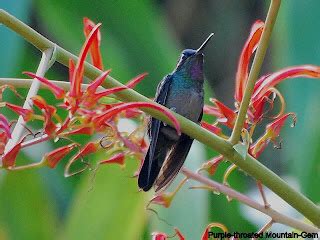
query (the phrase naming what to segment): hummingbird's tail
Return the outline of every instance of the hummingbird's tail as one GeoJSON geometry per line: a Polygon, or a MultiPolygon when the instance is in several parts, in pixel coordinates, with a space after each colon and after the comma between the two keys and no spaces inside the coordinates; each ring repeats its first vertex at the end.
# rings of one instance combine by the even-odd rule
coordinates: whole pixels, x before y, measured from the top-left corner
{"type": "MultiPolygon", "coordinates": [[[[139,174],[138,183],[139,188],[143,189],[143,191],[147,191],[153,186],[155,181],[158,176],[163,163],[165,161],[167,154],[170,150],[172,146],[172,142],[170,140],[166,139],[164,135],[159,135],[159,136],[156,143],[155,142],[155,147],[149,147],[148,151],[145,158],[141,169],[139,174]]],[[[154,144],[151,141],[150,145],[154,144]]]]}

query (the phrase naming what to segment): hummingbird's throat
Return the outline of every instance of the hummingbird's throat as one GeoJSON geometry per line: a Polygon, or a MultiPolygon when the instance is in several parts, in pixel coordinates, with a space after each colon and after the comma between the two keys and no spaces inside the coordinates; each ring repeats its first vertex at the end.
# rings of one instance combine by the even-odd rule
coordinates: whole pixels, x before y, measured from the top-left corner
{"type": "Polygon", "coordinates": [[[190,74],[192,79],[196,79],[203,80],[203,59],[200,59],[194,63],[190,66],[190,74]]]}

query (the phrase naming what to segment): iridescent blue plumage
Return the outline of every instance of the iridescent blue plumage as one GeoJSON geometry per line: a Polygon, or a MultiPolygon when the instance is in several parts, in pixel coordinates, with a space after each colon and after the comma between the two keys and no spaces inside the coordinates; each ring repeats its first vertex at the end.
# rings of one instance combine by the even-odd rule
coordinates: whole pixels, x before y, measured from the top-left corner
{"type": "MultiPolygon", "coordinates": [[[[175,69],[171,74],[166,76],[158,85],[155,101],[164,106],[189,119],[194,122],[200,122],[202,115],[202,111],[204,102],[203,97],[204,94],[203,89],[204,76],[203,75],[203,50],[213,34],[211,34],[201,46],[198,50],[188,49],[183,51],[175,69]]],[[[148,191],[154,184],[157,192],[166,187],[174,178],[178,173],[184,163],[193,141],[188,135],[184,134],[178,136],[175,129],[152,117],[149,122],[148,134],[150,139],[150,145],[138,178],[138,184],[141,189],[148,191]]]]}

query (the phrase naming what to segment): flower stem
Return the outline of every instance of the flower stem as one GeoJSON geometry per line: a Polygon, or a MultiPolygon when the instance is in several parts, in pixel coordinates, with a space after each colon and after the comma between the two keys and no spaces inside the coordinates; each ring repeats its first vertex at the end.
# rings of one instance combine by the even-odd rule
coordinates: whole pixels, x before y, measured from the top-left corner
{"type": "MultiPolygon", "coordinates": [[[[248,154],[245,159],[234,149],[232,144],[203,128],[197,124],[177,114],[173,113],[176,117],[180,124],[182,132],[197,140],[219,152],[244,171],[256,179],[260,181],[316,225],[320,228],[320,208],[303,195],[294,189],[273,172],[248,154]]],[[[29,42],[42,51],[54,47],[54,43],[50,41],[34,30],[5,11],[0,9],[0,23],[2,23],[23,37],[29,42]]],[[[151,100],[131,89],[119,92],[115,95],[122,101],[127,101],[131,102],[135,101],[142,102],[140,101],[150,102],[151,100]]],[[[62,48],[56,45],[56,60],[67,67],[69,59],[73,59],[76,63],[79,58],[62,48]]],[[[102,74],[100,70],[88,63],[85,63],[85,76],[91,79],[93,79],[102,74]]],[[[156,118],[171,125],[170,120],[162,113],[152,109],[142,109],[147,113],[156,118]]],[[[109,76],[103,86],[108,88],[113,87],[124,86],[113,78],[109,76]]]]}
{"type": "Polygon", "coordinates": [[[182,172],[187,178],[195,180],[208,186],[216,191],[224,194],[233,199],[237,199],[238,201],[243,203],[271,217],[273,223],[277,222],[294,228],[303,231],[314,233],[318,232],[320,229],[297,220],[286,216],[278,212],[270,207],[267,208],[263,205],[253,200],[247,196],[225,185],[212,180],[198,173],[193,172],[184,167],[183,166],[182,172]]]}
{"type": "MultiPolygon", "coordinates": [[[[262,227],[258,232],[258,234],[264,233],[265,232],[270,229],[275,222],[273,222],[275,221],[271,219],[271,220],[262,227]]],[[[252,240],[256,240],[259,239],[255,237],[253,238],[252,239],[252,240]]],[[[299,229],[302,231],[304,230],[299,229]]]]}
{"type": "Polygon", "coordinates": [[[265,25],[257,51],[255,55],[249,75],[243,98],[240,107],[239,112],[231,136],[229,140],[232,145],[234,145],[240,140],[241,131],[245,121],[247,112],[253,92],[256,81],[258,78],[264,59],[269,42],[273,27],[274,26],[279,9],[280,8],[281,0],[272,0],[267,16],[265,25]]]}
{"type": "Polygon", "coordinates": [[[41,162],[37,162],[25,165],[17,166],[10,168],[7,169],[10,171],[21,171],[31,169],[37,169],[42,167],[46,165],[46,161],[39,161],[41,162]]]}

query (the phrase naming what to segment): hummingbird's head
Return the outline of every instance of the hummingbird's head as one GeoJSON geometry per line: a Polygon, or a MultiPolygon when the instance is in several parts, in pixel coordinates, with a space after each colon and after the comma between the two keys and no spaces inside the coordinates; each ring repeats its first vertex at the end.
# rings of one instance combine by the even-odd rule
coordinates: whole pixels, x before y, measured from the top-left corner
{"type": "Polygon", "coordinates": [[[203,78],[203,68],[204,56],[203,52],[207,44],[213,35],[213,33],[212,32],[197,50],[190,49],[186,49],[182,51],[180,58],[177,65],[176,70],[177,72],[181,72],[185,75],[192,78],[193,79],[198,79],[202,80],[203,78]]]}

